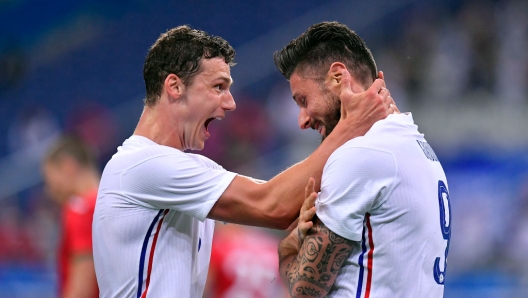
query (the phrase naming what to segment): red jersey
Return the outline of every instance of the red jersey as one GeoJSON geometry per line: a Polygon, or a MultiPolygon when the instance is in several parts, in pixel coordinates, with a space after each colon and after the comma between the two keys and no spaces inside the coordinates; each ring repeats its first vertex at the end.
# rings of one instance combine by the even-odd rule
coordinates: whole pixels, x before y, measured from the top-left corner
{"type": "MultiPolygon", "coordinates": [[[[92,253],[92,222],[97,194],[97,189],[87,193],[81,197],[76,196],[71,198],[62,208],[62,226],[63,232],[58,254],[59,284],[59,288],[61,296],[63,295],[65,286],[69,275],[69,262],[72,256],[79,253],[92,253]]],[[[98,297],[98,289],[95,296],[93,297],[98,297]]],[[[93,286],[97,288],[96,282],[93,286]]]]}
{"type": "Polygon", "coordinates": [[[279,275],[277,250],[279,239],[255,228],[248,228],[229,224],[225,226],[217,226],[213,240],[210,268],[211,287],[210,292],[212,298],[248,297],[257,298],[272,298],[289,297],[279,275]]]}

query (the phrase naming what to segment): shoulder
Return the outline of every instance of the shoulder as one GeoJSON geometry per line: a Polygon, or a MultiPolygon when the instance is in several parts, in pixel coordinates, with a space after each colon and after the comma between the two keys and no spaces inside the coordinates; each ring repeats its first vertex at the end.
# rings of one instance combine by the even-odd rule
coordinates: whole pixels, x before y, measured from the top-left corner
{"type": "Polygon", "coordinates": [[[188,158],[192,159],[208,167],[216,169],[223,169],[223,167],[214,161],[210,159],[209,158],[199,154],[187,153],[188,158]]]}
{"type": "Polygon", "coordinates": [[[134,135],[124,141],[122,145],[117,148],[117,152],[113,155],[110,162],[118,160],[119,161],[127,160],[131,161],[136,160],[140,161],[146,159],[153,157],[172,154],[177,155],[184,155],[185,153],[175,148],[158,144],[148,138],[136,135],[134,135]]]}
{"type": "Polygon", "coordinates": [[[334,167],[342,168],[343,167],[359,167],[369,169],[379,166],[395,166],[396,162],[393,152],[388,148],[371,144],[367,141],[352,142],[353,139],[333,152],[329,158],[325,166],[325,170],[334,167]]]}
{"type": "Polygon", "coordinates": [[[174,148],[153,143],[146,146],[138,146],[131,148],[125,148],[117,152],[107,164],[112,165],[119,171],[123,171],[126,173],[135,172],[135,170],[140,169],[143,173],[147,169],[162,171],[165,169],[176,170],[183,170],[192,168],[207,167],[213,167],[209,165],[215,163],[210,160],[197,154],[186,153],[174,148]]]}
{"type": "Polygon", "coordinates": [[[403,142],[407,142],[411,139],[422,139],[423,135],[419,133],[410,113],[406,114],[391,115],[383,120],[376,122],[370,130],[363,136],[355,138],[350,140],[334,151],[328,160],[327,165],[339,159],[340,162],[369,165],[383,163],[391,159],[395,162],[398,149],[403,142]]]}
{"type": "Polygon", "coordinates": [[[354,141],[365,142],[372,144],[389,144],[408,137],[414,137],[423,136],[418,130],[418,126],[415,124],[411,113],[402,113],[398,114],[392,114],[382,120],[377,121],[367,133],[362,137],[351,140],[354,141]]]}
{"type": "Polygon", "coordinates": [[[365,146],[346,144],[332,154],[325,165],[323,170],[322,187],[333,185],[341,185],[346,188],[350,188],[353,183],[371,183],[375,180],[378,181],[381,179],[390,179],[387,181],[391,181],[397,176],[398,166],[397,161],[394,153],[389,150],[370,146],[365,146]]]}
{"type": "Polygon", "coordinates": [[[323,169],[323,173],[321,187],[321,198],[334,201],[343,200],[348,201],[348,197],[352,197],[363,200],[373,200],[381,194],[385,194],[388,190],[392,189],[397,179],[398,168],[395,156],[391,152],[370,147],[346,146],[331,156],[323,169]]]}
{"type": "Polygon", "coordinates": [[[136,165],[130,167],[129,172],[139,170],[142,172],[149,169],[153,171],[174,173],[179,172],[179,173],[198,172],[208,171],[212,169],[225,171],[221,166],[206,157],[196,154],[186,153],[178,150],[174,151],[161,150],[153,154],[149,154],[142,159],[137,161],[136,165]]]}

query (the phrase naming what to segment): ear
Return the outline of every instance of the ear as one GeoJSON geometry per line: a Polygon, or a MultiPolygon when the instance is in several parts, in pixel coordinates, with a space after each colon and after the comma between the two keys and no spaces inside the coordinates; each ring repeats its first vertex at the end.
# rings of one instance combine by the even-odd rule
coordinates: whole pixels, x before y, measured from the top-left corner
{"type": "Polygon", "coordinates": [[[185,86],[182,81],[177,75],[173,74],[169,74],[166,78],[164,82],[164,90],[169,96],[169,101],[171,101],[179,99],[183,94],[185,90],[185,86]]]}
{"type": "Polygon", "coordinates": [[[334,94],[339,95],[343,89],[348,89],[355,93],[360,93],[366,90],[362,85],[358,83],[343,63],[339,62],[333,62],[328,71],[327,76],[326,82],[327,86],[334,94]]]}
{"type": "Polygon", "coordinates": [[[343,84],[343,78],[347,76],[348,75],[348,71],[346,67],[343,63],[339,62],[335,62],[331,64],[327,73],[326,79],[325,79],[327,87],[335,94],[340,94],[341,89],[343,84]]]}
{"type": "Polygon", "coordinates": [[[343,63],[339,62],[333,62],[329,68],[327,75],[328,75],[328,79],[334,81],[334,83],[339,84],[341,81],[343,74],[347,69],[345,65],[343,63]]]}

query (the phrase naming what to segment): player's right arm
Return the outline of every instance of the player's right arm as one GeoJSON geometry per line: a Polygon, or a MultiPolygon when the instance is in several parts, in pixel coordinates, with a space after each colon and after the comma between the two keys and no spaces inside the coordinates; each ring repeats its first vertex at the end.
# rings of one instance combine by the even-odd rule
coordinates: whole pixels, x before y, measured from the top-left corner
{"type": "Polygon", "coordinates": [[[272,228],[285,229],[297,218],[301,205],[304,200],[304,186],[309,177],[315,177],[315,190],[320,189],[320,180],[325,163],[333,151],[350,139],[364,135],[376,121],[383,119],[394,110],[389,109],[389,104],[394,104],[383,80],[377,79],[368,90],[361,93],[353,93],[350,88],[350,77],[344,77],[340,96],[342,100],[342,117],[335,129],[308,158],[286,170],[265,183],[256,183],[253,179],[240,175],[236,176],[212,208],[207,218],[248,225],[253,225],[272,228]]]}
{"type": "Polygon", "coordinates": [[[335,233],[315,217],[313,220],[313,226],[308,232],[300,247],[296,248],[293,244],[291,236],[282,240],[279,246],[279,269],[281,278],[288,289],[291,297],[326,297],[328,293],[331,289],[344,262],[349,256],[354,246],[354,242],[338,235],[335,233]]]}
{"type": "Polygon", "coordinates": [[[297,227],[285,238],[279,244],[279,269],[281,278],[291,297],[326,297],[337,277],[339,270],[352,251],[354,242],[336,234],[315,217],[316,208],[314,204],[317,197],[314,187],[313,179],[311,177],[305,190],[305,200],[301,209],[297,227]]]}

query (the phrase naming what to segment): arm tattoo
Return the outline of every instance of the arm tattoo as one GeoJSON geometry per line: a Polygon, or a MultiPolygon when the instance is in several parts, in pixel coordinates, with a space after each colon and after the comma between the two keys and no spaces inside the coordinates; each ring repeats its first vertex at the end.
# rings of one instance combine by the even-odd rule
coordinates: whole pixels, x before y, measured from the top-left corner
{"type": "Polygon", "coordinates": [[[338,235],[333,232],[319,220],[314,218],[314,225],[307,235],[301,248],[297,256],[290,261],[286,266],[286,273],[287,283],[292,297],[324,297],[330,290],[340,269],[344,262],[349,256],[352,250],[354,242],[338,235]]]}

